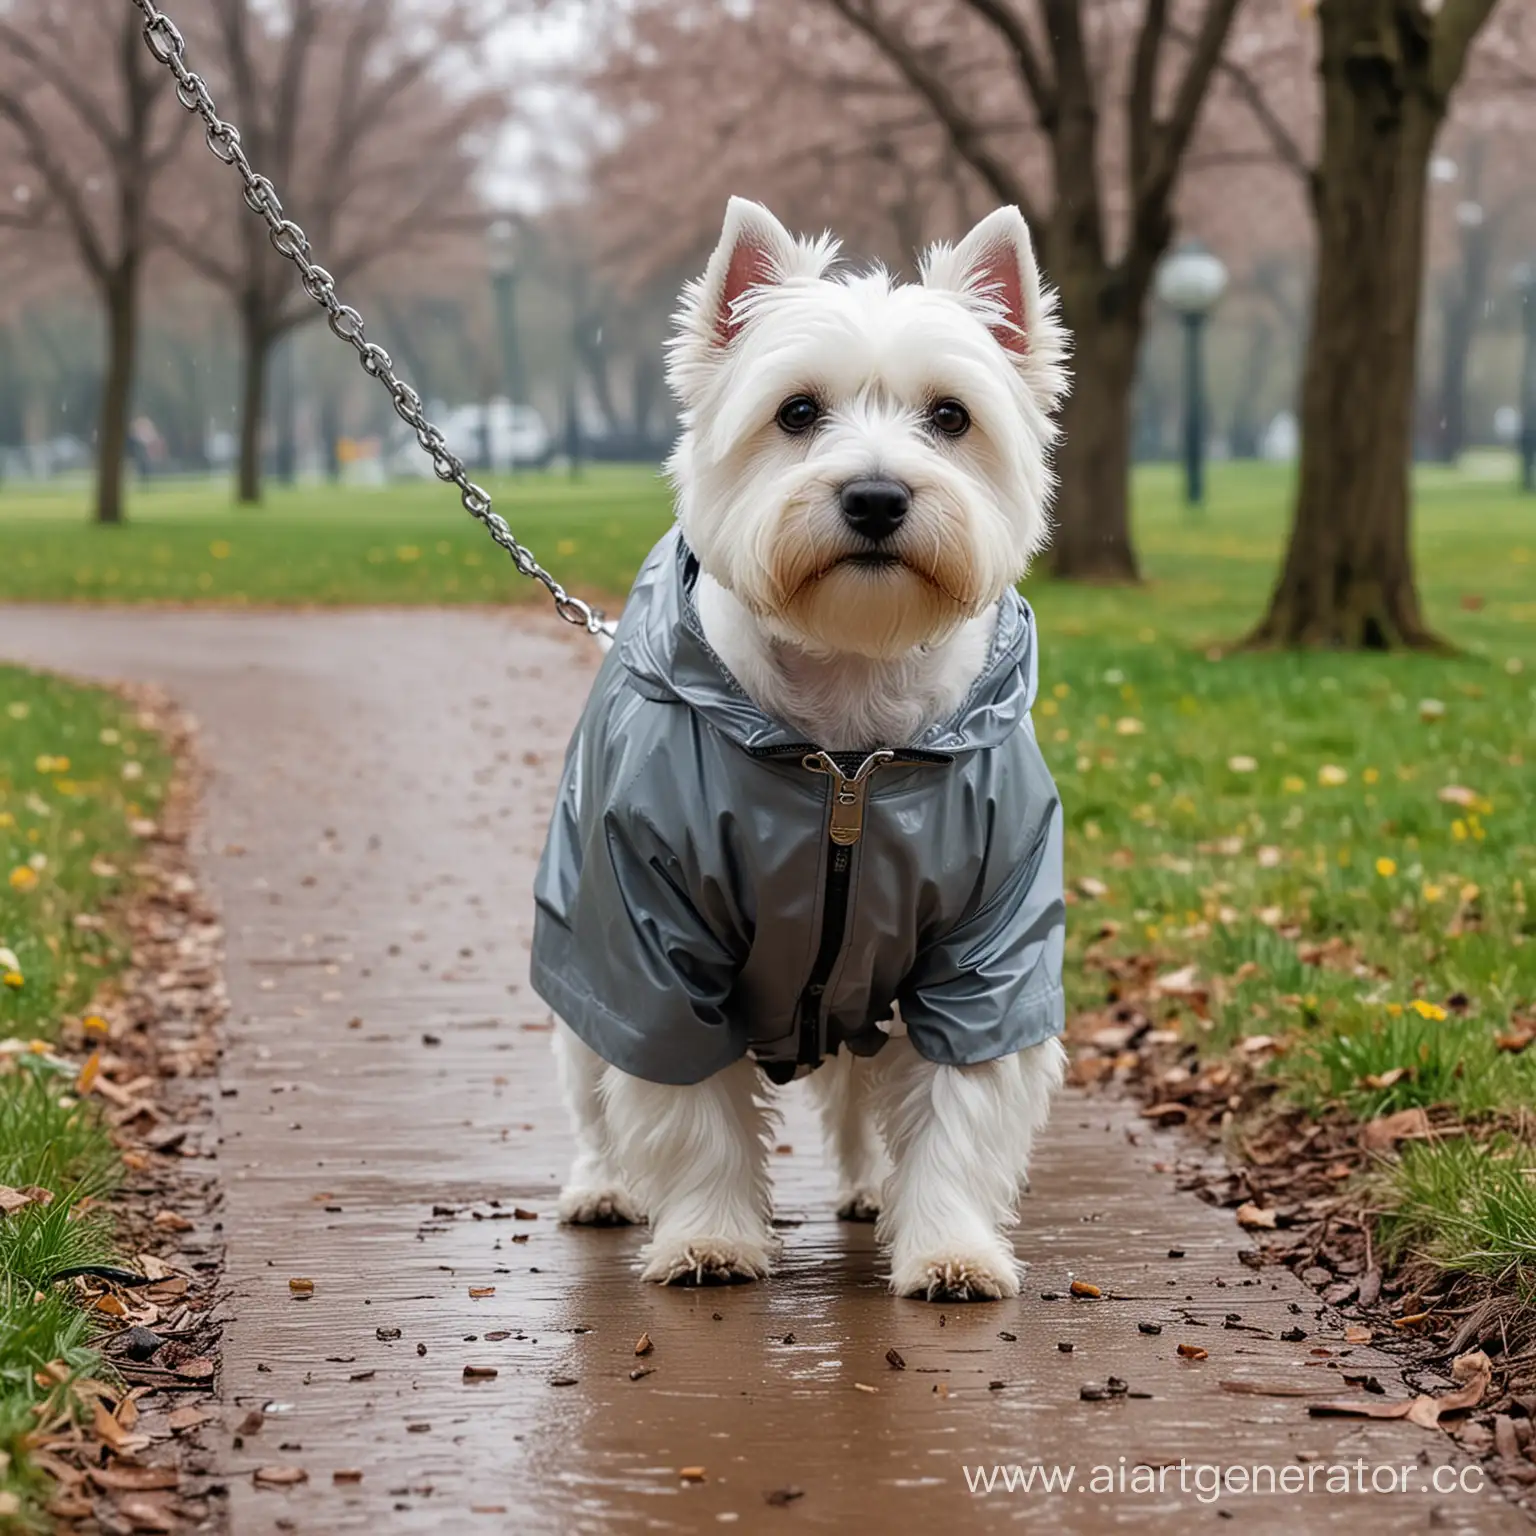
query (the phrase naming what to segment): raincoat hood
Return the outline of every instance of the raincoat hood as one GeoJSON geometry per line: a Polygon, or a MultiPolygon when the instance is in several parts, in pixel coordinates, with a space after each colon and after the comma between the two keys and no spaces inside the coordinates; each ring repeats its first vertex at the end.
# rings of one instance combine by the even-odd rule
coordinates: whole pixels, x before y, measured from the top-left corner
{"type": "MultiPolygon", "coordinates": [[[[637,689],[652,699],[685,703],[734,743],[754,753],[804,744],[804,737],[764,713],[745,693],[706,641],[692,594],[700,567],[676,528],[651,552],[636,581],[616,635],[616,648],[637,689]]],[[[1027,717],[1038,687],[1034,616],[1024,599],[1010,587],[1000,604],[997,624],[986,666],[958,711],[911,742],[881,744],[947,754],[959,754],[998,746],[1012,736],[1027,717]]]]}

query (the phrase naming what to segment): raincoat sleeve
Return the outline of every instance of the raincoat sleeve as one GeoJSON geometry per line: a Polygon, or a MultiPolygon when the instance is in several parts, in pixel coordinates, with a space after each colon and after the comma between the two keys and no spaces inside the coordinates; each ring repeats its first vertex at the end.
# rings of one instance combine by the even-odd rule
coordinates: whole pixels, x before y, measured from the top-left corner
{"type": "Polygon", "coordinates": [[[662,826],[677,789],[662,758],[643,753],[638,780],[628,752],[620,752],[618,763],[593,761],[593,743],[578,740],[570,757],[537,882],[532,981],[538,993],[601,1058],[633,1076],[660,1083],[685,1084],[702,1081],[746,1054],[746,1033],[728,1020],[725,1005],[739,970],[739,961],[704,909],[710,898],[689,855],[685,827],[662,826]]]}
{"type": "Polygon", "coordinates": [[[992,807],[993,831],[986,872],[976,905],[945,933],[923,947],[899,997],[901,1016],[914,1047],[928,1060],[945,1065],[970,1065],[1009,1055],[1062,1035],[1066,1023],[1062,977],[1065,929],[1063,889],[1063,821],[1059,797],[1027,724],[992,807]]]}

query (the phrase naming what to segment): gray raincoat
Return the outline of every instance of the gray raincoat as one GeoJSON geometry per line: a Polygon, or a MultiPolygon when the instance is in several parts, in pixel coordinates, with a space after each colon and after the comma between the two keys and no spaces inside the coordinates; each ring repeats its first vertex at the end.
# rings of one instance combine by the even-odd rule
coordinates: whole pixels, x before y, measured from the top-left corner
{"type": "Polygon", "coordinates": [[[1036,743],[1029,713],[1037,682],[1033,613],[1015,592],[1004,597],[988,665],[959,712],[904,748],[828,755],[756,708],[706,644],[691,595],[697,565],[676,530],[663,538],[642,569],[570,747],[537,882],[532,978],[536,991],[599,1056],[635,1077],[673,1085],[701,1082],[749,1052],[780,1082],[839,1048],[870,1055],[884,1044],[894,1004],[917,1051],[938,1064],[982,1063],[1043,1042],[1064,1030],[1062,820],[1057,792],[1036,743]]]}

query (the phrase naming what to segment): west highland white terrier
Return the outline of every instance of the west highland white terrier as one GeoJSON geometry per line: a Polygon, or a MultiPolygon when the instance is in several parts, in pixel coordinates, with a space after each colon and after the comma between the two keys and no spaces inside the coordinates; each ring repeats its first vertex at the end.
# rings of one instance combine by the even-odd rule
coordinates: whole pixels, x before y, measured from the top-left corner
{"type": "Polygon", "coordinates": [[[1016,1296],[1021,1277],[1010,1236],[1033,1142],[1063,1071],[1061,812],[1029,720],[1037,677],[1034,620],[1015,585],[1047,538],[1054,409],[1066,388],[1066,338],[1017,209],[997,210],[957,245],[931,248],[915,284],[839,269],[833,240],[795,240],[763,206],[734,199],[706,274],[686,291],[668,364],[684,427],[671,466],[678,521],[642,569],[572,745],[538,878],[533,983],[561,1019],[555,1049],[579,1144],[560,1214],[571,1223],[650,1222],[643,1277],[662,1283],[725,1283],[769,1276],[776,1258],[768,1167],[775,1085],[808,1075],[839,1176],[839,1215],[875,1220],[895,1294],[954,1300],[1016,1296]]]}

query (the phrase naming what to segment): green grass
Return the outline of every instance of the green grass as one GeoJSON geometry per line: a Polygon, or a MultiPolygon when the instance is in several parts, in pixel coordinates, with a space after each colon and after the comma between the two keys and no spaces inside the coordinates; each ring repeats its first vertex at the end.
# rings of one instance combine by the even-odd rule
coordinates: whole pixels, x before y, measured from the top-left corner
{"type": "MultiPolygon", "coordinates": [[[[1183,1019],[1218,1049],[1244,1033],[1281,1035],[1288,1046],[1273,1067],[1292,1096],[1366,1117],[1419,1103],[1447,1102],[1468,1117],[1530,1103],[1536,1084],[1536,1049],[1512,1056],[1494,1043],[1536,993],[1536,498],[1446,469],[1418,473],[1414,530],[1422,595],[1431,623],[1458,648],[1456,655],[1246,654],[1230,647],[1259,617],[1282,551],[1289,501],[1288,472],[1267,466],[1216,465],[1207,513],[1192,520],[1179,505],[1174,470],[1149,468],[1136,479],[1136,536],[1148,580],[1137,589],[1081,589],[1036,577],[1027,586],[1042,624],[1041,693],[1034,722],[1067,806],[1069,879],[1108,888],[1074,907],[1068,980],[1079,1006],[1103,1000],[1103,977],[1079,964],[1084,946],[1105,919],[1119,928],[1113,946],[1220,979],[1211,1020],[1183,1019]]],[[[127,529],[90,528],[84,491],[47,495],[0,492],[0,598],[249,604],[537,602],[543,594],[516,574],[444,487],[431,483],[378,491],[278,490],[264,510],[233,510],[223,486],[187,486],[138,494],[127,529]]],[[[533,475],[491,486],[509,523],[575,593],[621,595],[640,557],[670,521],[667,491],[652,471],[602,468],[578,481],[533,475]]]]}
{"type": "Polygon", "coordinates": [[[171,767],[157,737],[141,728],[132,709],[110,694],[0,666],[0,950],[0,1043],[0,1093],[0,1186],[45,1188],[54,1198],[0,1218],[0,1526],[9,1498],[19,1502],[18,1521],[34,1520],[45,1489],[23,1454],[22,1435],[37,1425],[33,1407],[50,1393],[35,1381],[38,1370],[61,1359],[77,1374],[91,1372],[98,1363],[90,1348],[93,1324],[61,1287],[40,1296],[37,1287],[48,1275],[71,1265],[103,1261],[112,1255],[110,1225],[97,1202],[111,1191],[121,1170],[116,1151],[92,1105],[74,1098],[75,1066],[47,1048],[70,1020],[78,1022],[93,996],[123,963],[126,948],[112,908],[125,892],[137,842],[130,823],[157,814],[171,767]]]}
{"type": "Polygon", "coordinates": [[[1464,1140],[1410,1146],[1381,1183],[1391,1211],[1382,1224],[1385,1257],[1394,1262],[1411,1256],[1426,1259],[1443,1269],[1479,1275],[1512,1292],[1525,1305],[1536,1301],[1536,1151],[1506,1135],[1485,1141],[1464,1140]]]}

